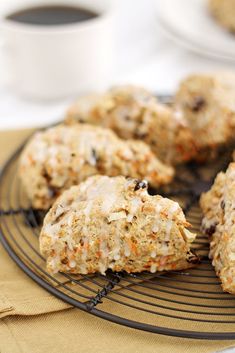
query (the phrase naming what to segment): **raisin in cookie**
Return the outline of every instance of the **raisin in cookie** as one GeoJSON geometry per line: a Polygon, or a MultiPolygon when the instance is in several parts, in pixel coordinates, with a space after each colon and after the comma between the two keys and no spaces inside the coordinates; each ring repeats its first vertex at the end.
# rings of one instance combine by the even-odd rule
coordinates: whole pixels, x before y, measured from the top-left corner
{"type": "Polygon", "coordinates": [[[85,274],[98,272],[105,274],[106,270],[133,272],[149,271],[153,273],[157,271],[174,270],[179,270],[191,267],[198,263],[198,258],[190,251],[190,247],[196,235],[187,230],[188,224],[179,204],[161,196],[150,196],[147,191],[147,182],[123,177],[92,176],[78,186],[73,186],[59,197],[46,216],[40,236],[40,250],[47,260],[47,268],[49,272],[56,273],[60,271],[64,272],[85,274]]]}

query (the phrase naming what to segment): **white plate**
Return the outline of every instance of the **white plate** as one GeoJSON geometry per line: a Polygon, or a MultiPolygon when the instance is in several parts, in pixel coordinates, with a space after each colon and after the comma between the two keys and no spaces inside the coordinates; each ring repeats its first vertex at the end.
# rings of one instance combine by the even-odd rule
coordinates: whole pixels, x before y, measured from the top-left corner
{"type": "Polygon", "coordinates": [[[207,0],[156,0],[157,7],[158,23],[167,35],[176,42],[200,54],[211,57],[215,57],[231,61],[235,61],[235,36],[228,32],[217,24],[210,14],[207,5],[207,0]]]}

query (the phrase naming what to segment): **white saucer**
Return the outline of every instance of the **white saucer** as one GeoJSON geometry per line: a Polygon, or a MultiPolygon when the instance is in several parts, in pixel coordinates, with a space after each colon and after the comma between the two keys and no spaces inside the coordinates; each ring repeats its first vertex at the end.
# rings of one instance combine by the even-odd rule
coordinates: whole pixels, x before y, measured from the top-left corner
{"type": "Polygon", "coordinates": [[[207,5],[207,0],[156,0],[157,9],[158,23],[167,36],[180,45],[184,46],[188,49],[205,56],[231,61],[235,61],[235,35],[228,32],[217,24],[210,14],[207,5]]]}
{"type": "Polygon", "coordinates": [[[60,101],[44,103],[32,101],[25,100],[21,98],[16,96],[12,93],[4,88],[0,89],[0,130],[10,129],[31,128],[40,127],[48,125],[63,120],[64,116],[69,104],[71,104],[71,100],[64,101],[60,101]]]}

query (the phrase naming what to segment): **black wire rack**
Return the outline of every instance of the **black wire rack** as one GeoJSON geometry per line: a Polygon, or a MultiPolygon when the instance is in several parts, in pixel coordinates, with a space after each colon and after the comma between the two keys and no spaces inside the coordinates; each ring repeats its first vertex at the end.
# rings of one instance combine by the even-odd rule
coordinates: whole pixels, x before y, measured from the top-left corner
{"type": "Polygon", "coordinates": [[[198,202],[201,193],[209,188],[218,171],[225,169],[231,157],[231,151],[222,152],[217,161],[205,166],[201,166],[191,163],[178,169],[176,178],[170,189],[150,191],[160,193],[179,202],[183,208],[188,221],[192,224],[192,230],[198,234],[194,245],[195,251],[201,258],[201,265],[186,271],[175,271],[152,274],[148,273],[134,274],[107,272],[106,277],[100,274],[90,275],[72,275],[64,273],[53,276],[46,272],[44,259],[39,251],[38,238],[44,215],[42,211],[37,211],[31,208],[17,176],[17,162],[23,146],[21,146],[6,163],[1,172],[0,179],[0,239],[4,247],[10,256],[25,273],[41,286],[54,295],[68,303],[89,313],[110,321],[133,328],[160,334],[189,338],[218,340],[229,339],[235,339],[235,297],[222,291],[219,281],[208,258],[208,241],[200,232],[201,214],[198,202]]]}

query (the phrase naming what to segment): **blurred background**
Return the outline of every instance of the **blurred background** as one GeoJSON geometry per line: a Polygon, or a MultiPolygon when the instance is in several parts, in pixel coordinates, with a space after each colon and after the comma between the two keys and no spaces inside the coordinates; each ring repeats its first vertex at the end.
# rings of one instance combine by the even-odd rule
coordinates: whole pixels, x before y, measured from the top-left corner
{"type": "MultiPolygon", "coordinates": [[[[158,94],[168,94],[172,93],[180,80],[189,73],[216,70],[233,69],[235,60],[231,44],[235,39],[216,24],[209,15],[206,6],[206,0],[147,0],[109,0],[114,12],[114,27],[113,42],[114,60],[112,66],[113,70],[104,86],[108,86],[123,83],[131,83],[141,85],[152,90],[158,94]]],[[[74,96],[48,101],[35,100],[18,94],[12,90],[7,83],[6,67],[3,54],[5,42],[0,33],[0,129],[8,129],[25,127],[38,126],[59,120],[69,103],[74,100],[74,96]]],[[[14,0],[1,0],[0,13],[4,11],[4,6],[10,2],[14,5],[14,0]]]]}

